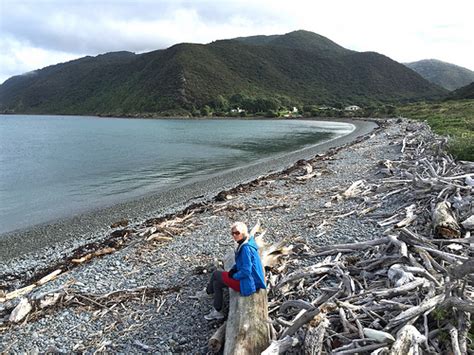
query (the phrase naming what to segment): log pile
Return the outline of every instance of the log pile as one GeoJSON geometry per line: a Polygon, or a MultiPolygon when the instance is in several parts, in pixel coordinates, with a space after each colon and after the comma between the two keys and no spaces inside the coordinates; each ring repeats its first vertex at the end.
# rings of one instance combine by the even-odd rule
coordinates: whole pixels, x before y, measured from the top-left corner
{"type": "Polygon", "coordinates": [[[401,142],[402,159],[398,161],[383,161],[378,166],[383,177],[373,182],[357,181],[335,195],[328,206],[347,199],[360,200],[359,209],[349,212],[361,218],[377,223],[381,233],[371,241],[318,247],[307,246],[298,263],[288,263],[266,271],[269,282],[269,304],[273,341],[266,353],[281,353],[296,345],[295,352],[302,351],[309,354],[327,353],[342,354],[370,353],[374,354],[441,353],[466,354],[469,346],[468,334],[471,327],[471,313],[474,309],[474,265],[473,261],[474,239],[471,235],[473,214],[473,163],[456,161],[443,150],[445,140],[435,136],[420,123],[409,125],[408,134],[401,142]],[[406,202],[394,215],[379,214],[376,210],[392,196],[404,193],[406,202]],[[298,268],[294,264],[308,265],[298,268]]]}

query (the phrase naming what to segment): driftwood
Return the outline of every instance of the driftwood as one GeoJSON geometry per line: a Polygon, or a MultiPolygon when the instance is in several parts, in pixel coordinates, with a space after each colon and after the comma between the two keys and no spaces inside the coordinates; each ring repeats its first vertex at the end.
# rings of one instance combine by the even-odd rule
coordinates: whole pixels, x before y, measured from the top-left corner
{"type": "Polygon", "coordinates": [[[209,338],[208,345],[209,349],[214,353],[218,353],[222,347],[224,343],[225,336],[226,322],[224,322],[216,331],[210,339],[209,338]]]}
{"type": "MultiPolygon", "coordinates": [[[[270,289],[271,315],[279,339],[305,333],[302,351],[308,353],[354,354],[359,353],[385,354],[430,353],[466,353],[471,322],[470,315],[474,310],[472,295],[474,291],[474,264],[471,257],[473,240],[470,235],[472,210],[472,174],[465,171],[473,165],[457,163],[442,150],[443,141],[413,124],[402,143],[402,158],[397,161],[382,161],[380,173],[388,177],[374,183],[359,180],[344,188],[324,205],[327,211],[340,201],[351,198],[361,200],[358,217],[370,219],[386,230],[368,241],[335,245],[308,246],[303,266],[290,266],[285,274],[270,274],[271,284],[275,286],[270,289]],[[392,195],[404,193],[408,204],[399,208],[393,215],[377,214],[376,210],[392,195]],[[316,337],[315,319],[330,319],[326,329],[316,337]],[[441,329],[449,331],[449,340],[438,338],[441,329]],[[431,225],[442,238],[434,240],[431,225]],[[439,314],[447,314],[445,319],[440,318],[439,314]],[[463,221],[460,229],[457,220],[463,221]],[[318,344],[313,347],[307,344],[318,344]]],[[[337,218],[326,215],[324,221],[332,221],[354,214],[355,210],[337,212],[337,218]]],[[[326,210],[309,214],[308,219],[326,210]]]]}
{"type": "MultiPolygon", "coordinates": [[[[417,137],[404,139],[404,155],[408,160],[384,162],[385,175],[389,175],[391,179],[382,182],[382,188],[361,180],[355,182],[325,205],[328,210],[339,201],[350,198],[362,199],[360,218],[369,218],[386,230],[372,240],[338,245],[308,246],[303,267],[286,267],[286,273],[271,272],[270,312],[278,339],[305,334],[301,350],[306,353],[354,354],[358,353],[389,354],[419,353],[423,351],[441,353],[466,353],[471,314],[474,310],[472,295],[474,291],[474,264],[471,257],[473,240],[469,231],[472,211],[470,193],[473,187],[463,185],[466,174],[450,157],[443,155],[439,162],[426,158],[425,142],[419,142],[417,137]],[[381,206],[381,201],[398,193],[405,193],[408,197],[407,205],[400,208],[392,216],[382,215],[374,221],[374,206],[381,206]],[[321,318],[330,320],[324,332],[317,332],[314,323],[321,318]],[[449,330],[449,340],[437,338],[441,329],[449,330]],[[431,225],[442,238],[434,240],[431,225]],[[445,319],[440,320],[439,314],[449,314],[445,319]],[[456,223],[463,220],[462,229],[456,223]]],[[[348,212],[338,211],[340,218],[355,214],[353,210],[348,212]]],[[[333,215],[323,220],[336,220],[333,215]]],[[[307,218],[318,215],[312,212],[307,218]]]]}
{"type": "Polygon", "coordinates": [[[9,317],[9,321],[13,323],[17,323],[23,320],[33,308],[29,302],[27,298],[22,298],[18,305],[14,308],[9,317]]]}
{"type": "Polygon", "coordinates": [[[286,337],[280,340],[275,341],[275,340],[271,342],[270,346],[261,353],[263,355],[282,354],[284,353],[291,348],[297,345],[299,341],[298,340],[297,338],[286,336],[286,337]]]}
{"type": "Polygon", "coordinates": [[[451,206],[448,202],[444,201],[437,204],[433,211],[432,218],[434,231],[439,235],[446,238],[460,237],[460,228],[456,220],[451,211],[451,206]]]}
{"type": "Polygon", "coordinates": [[[310,325],[306,334],[303,347],[304,353],[310,355],[317,355],[321,353],[324,338],[326,330],[330,323],[328,319],[325,316],[321,316],[318,326],[312,326],[310,325]]]}

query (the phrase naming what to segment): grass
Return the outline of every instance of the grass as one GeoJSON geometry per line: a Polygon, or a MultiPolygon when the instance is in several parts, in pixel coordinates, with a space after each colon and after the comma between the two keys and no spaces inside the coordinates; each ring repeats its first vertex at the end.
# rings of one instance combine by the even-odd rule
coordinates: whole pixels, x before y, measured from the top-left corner
{"type": "Polygon", "coordinates": [[[460,160],[465,160],[474,161],[474,100],[459,100],[455,101],[434,102],[432,103],[421,102],[398,107],[398,112],[401,116],[419,120],[426,120],[436,134],[444,135],[450,137],[448,148],[451,154],[460,160]]]}

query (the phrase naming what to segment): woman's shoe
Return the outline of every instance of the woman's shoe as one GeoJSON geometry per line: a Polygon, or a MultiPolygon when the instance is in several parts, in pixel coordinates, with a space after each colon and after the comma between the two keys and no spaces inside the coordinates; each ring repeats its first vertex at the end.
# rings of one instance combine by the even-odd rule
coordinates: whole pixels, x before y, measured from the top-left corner
{"type": "Polygon", "coordinates": [[[214,309],[212,309],[210,313],[204,316],[205,319],[209,321],[212,320],[220,320],[225,318],[224,314],[221,312],[214,309]]]}

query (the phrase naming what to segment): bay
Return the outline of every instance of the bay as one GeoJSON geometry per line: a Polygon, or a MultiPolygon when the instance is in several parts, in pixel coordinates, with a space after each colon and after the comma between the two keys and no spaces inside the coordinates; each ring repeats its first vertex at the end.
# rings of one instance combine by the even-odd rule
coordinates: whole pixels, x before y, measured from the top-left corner
{"type": "Polygon", "coordinates": [[[62,116],[0,115],[0,234],[122,202],[208,176],[234,168],[276,157],[348,134],[355,128],[351,125],[344,123],[295,120],[230,120],[134,119],[62,116]]]}

